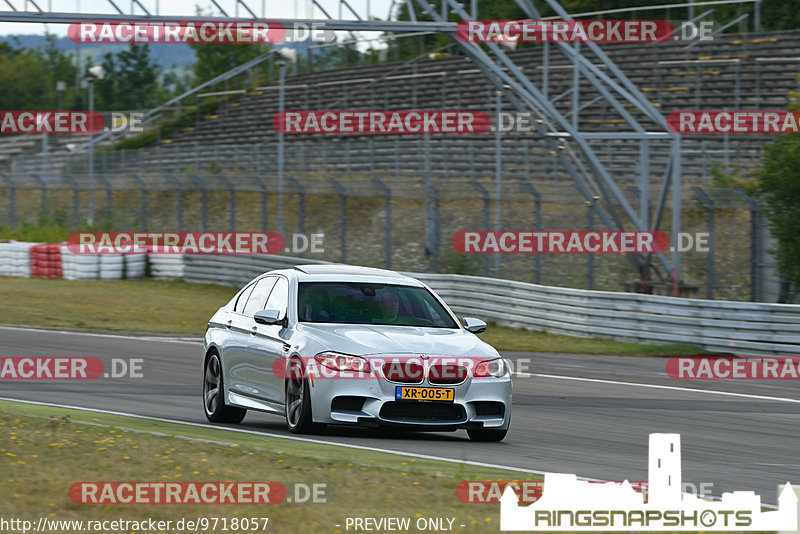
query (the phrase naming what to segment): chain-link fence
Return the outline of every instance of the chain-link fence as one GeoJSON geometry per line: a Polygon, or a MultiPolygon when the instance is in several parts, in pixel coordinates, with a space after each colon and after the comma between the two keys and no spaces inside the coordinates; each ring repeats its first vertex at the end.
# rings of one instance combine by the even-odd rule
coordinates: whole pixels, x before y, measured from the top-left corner
{"type": "MultiPolygon", "coordinates": [[[[465,230],[604,230],[598,216],[569,182],[539,182],[517,179],[504,180],[432,177],[427,188],[425,178],[405,176],[285,176],[283,187],[275,175],[197,173],[187,171],[143,174],[94,174],[94,221],[102,229],[125,231],[274,231],[282,229],[284,234],[324,234],[324,252],[305,257],[411,271],[449,272],[482,275],[560,286],[618,291],[635,287],[636,270],[624,254],[458,254],[451,245],[452,234],[465,230]]],[[[684,192],[682,231],[696,240],[697,234],[709,233],[707,251],[702,242],[682,254],[682,277],[699,297],[744,300],[762,300],[764,288],[760,282],[768,245],[764,240],[764,223],[756,202],[737,190],[687,188],[684,192]]],[[[25,222],[60,219],[69,228],[84,228],[88,213],[90,183],[87,174],[67,174],[46,179],[30,174],[0,175],[0,224],[13,228],[25,222]]],[[[666,284],[667,274],[655,269],[652,280],[666,284]]],[[[661,219],[671,221],[669,203],[661,219]]],[[[639,195],[635,188],[628,188],[631,200],[639,195]]]]}

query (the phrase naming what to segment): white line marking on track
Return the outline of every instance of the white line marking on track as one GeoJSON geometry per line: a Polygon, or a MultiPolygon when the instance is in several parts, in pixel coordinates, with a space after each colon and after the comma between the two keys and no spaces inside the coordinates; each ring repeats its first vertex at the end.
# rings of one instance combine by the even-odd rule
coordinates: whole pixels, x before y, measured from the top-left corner
{"type": "Polygon", "coordinates": [[[740,393],[690,388],[653,384],[627,382],[612,380],[565,376],[533,373],[529,373],[530,376],[555,379],[581,381],[629,386],[671,390],[688,392],[706,394],[738,397],[763,400],[767,400],[794,403],[800,403],[800,399],[796,399],[740,393]]]}
{"type": "MultiPolygon", "coordinates": [[[[59,404],[0,397],[0,400],[84,411],[129,417],[146,420],[205,428],[215,429],[296,441],[370,451],[409,457],[462,464],[542,475],[547,472],[524,468],[457,459],[386,449],[340,443],[310,438],[306,438],[276,434],[244,429],[227,427],[154,417],[114,411],[59,404]]],[[[580,477],[583,480],[595,480],[580,477]]]]}
{"type": "Polygon", "coordinates": [[[84,332],[43,328],[27,327],[8,326],[2,325],[0,329],[11,330],[19,330],[31,332],[40,332],[57,334],[78,335],[83,336],[102,337],[120,339],[128,339],[142,341],[169,342],[174,343],[187,343],[200,345],[203,341],[202,337],[193,338],[188,336],[184,337],[165,337],[148,335],[144,334],[140,336],[138,335],[120,334],[104,333],[84,332]]]}

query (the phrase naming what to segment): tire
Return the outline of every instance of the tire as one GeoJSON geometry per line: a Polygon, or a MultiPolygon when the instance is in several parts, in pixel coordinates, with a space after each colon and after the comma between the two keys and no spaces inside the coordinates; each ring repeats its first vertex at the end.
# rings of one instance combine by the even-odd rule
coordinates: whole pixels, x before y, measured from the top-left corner
{"type": "Polygon", "coordinates": [[[204,368],[203,391],[203,400],[204,410],[206,417],[210,422],[238,424],[243,420],[248,410],[226,405],[224,401],[224,386],[221,363],[219,356],[216,352],[212,352],[206,360],[204,368]]]}
{"type": "Polygon", "coordinates": [[[468,429],[467,432],[472,441],[481,442],[499,442],[504,439],[509,429],[497,430],[499,429],[468,429]]]}
{"type": "Polygon", "coordinates": [[[327,425],[313,422],[312,409],[310,398],[310,392],[303,368],[299,360],[293,359],[289,361],[286,377],[285,413],[288,428],[294,434],[315,434],[322,433],[327,425]]]}

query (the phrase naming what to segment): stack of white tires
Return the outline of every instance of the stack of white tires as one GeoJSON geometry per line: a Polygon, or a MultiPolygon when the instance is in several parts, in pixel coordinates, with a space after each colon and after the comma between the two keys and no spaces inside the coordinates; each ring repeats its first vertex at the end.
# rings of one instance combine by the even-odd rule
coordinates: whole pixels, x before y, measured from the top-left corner
{"type": "Polygon", "coordinates": [[[157,279],[182,279],[184,275],[184,268],[183,255],[177,254],[151,254],[149,257],[151,268],[151,275],[157,279]]]}
{"type": "Polygon", "coordinates": [[[19,277],[29,278],[31,275],[31,262],[30,247],[40,243],[11,241],[0,243],[0,276],[19,277]]]}
{"type": "Polygon", "coordinates": [[[69,280],[79,280],[94,279],[98,278],[101,254],[89,254],[85,253],[79,254],[72,252],[65,244],[59,249],[61,250],[62,266],[63,271],[62,278],[69,280]]]}

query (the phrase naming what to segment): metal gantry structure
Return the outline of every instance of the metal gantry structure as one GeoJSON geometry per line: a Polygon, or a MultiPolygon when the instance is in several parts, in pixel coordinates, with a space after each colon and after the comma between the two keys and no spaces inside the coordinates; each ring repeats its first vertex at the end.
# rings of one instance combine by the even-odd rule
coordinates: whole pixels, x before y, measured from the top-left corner
{"type": "MultiPolygon", "coordinates": [[[[309,0],[311,17],[286,19],[269,17],[268,2],[261,0],[259,10],[254,0],[231,0],[221,7],[222,0],[210,0],[222,16],[210,16],[163,14],[158,0],[131,0],[129,10],[122,10],[114,0],[107,0],[109,9],[105,14],[80,12],[80,1],[76,0],[76,10],[67,12],[52,11],[52,0],[28,0],[21,11],[14,6],[24,0],[3,0],[11,11],[0,11],[0,22],[67,24],[82,20],[139,22],[143,23],[204,21],[267,20],[282,24],[288,29],[299,25],[314,26],[318,29],[351,32],[443,32],[449,35],[495,87],[501,97],[519,111],[532,114],[536,119],[534,126],[574,181],[576,188],[606,228],[613,230],[658,231],[671,193],[671,224],[672,242],[677,243],[681,225],[681,140],[678,134],[671,132],[664,117],[596,43],[543,43],[542,79],[538,85],[521,71],[501,44],[469,42],[456,38],[457,20],[478,19],[477,2],[469,1],[469,12],[457,0],[442,0],[434,4],[424,0],[408,0],[409,20],[375,20],[369,10],[362,15],[346,0],[335,0],[338,18],[333,18],[319,0],[309,0]],[[592,141],[627,141],[639,143],[638,200],[630,202],[612,173],[601,161],[595,151],[592,141]],[[602,105],[615,111],[625,124],[625,129],[587,130],[577,118],[590,105],[602,105]],[[550,96],[548,81],[552,48],[567,59],[572,69],[571,86],[558,97],[550,96]],[[651,204],[651,148],[654,143],[667,144],[668,157],[654,208],[651,204]],[[556,100],[569,96],[572,109],[568,113],[556,106],[556,100]],[[589,102],[581,102],[581,87],[599,95],[589,102]],[[417,20],[420,11],[433,20],[417,20]]],[[[680,251],[676,246],[669,255],[655,254],[656,260],[676,285],[680,278],[680,251]]],[[[642,280],[649,280],[653,263],[653,255],[628,255],[642,280]]],[[[543,19],[531,0],[514,0],[529,19],[543,19]]],[[[560,20],[573,19],[556,0],[544,0],[560,20]]],[[[691,2],[672,6],[701,6],[709,2],[691,2]]],[[[730,0],[724,3],[755,2],[758,7],[759,0],[730,0]]],[[[388,19],[397,3],[393,0],[388,19]]]]}

